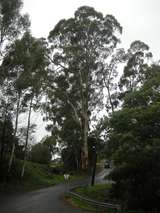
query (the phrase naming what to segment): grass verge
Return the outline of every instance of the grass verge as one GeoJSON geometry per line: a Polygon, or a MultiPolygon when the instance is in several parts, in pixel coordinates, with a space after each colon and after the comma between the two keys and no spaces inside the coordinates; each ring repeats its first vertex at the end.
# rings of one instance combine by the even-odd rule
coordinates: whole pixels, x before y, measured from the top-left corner
{"type": "MultiPolygon", "coordinates": [[[[97,184],[99,185],[84,187],[79,187],[74,190],[76,193],[85,197],[87,197],[94,200],[102,202],[108,202],[107,196],[108,198],[109,189],[111,188],[111,184],[97,184]]],[[[89,204],[84,201],[77,198],[74,198],[69,196],[66,198],[70,204],[74,206],[88,211],[95,212],[102,212],[113,213],[117,213],[117,210],[115,210],[109,209],[105,211],[104,209],[97,207],[95,207],[89,204]]]]}
{"type": "MultiPolygon", "coordinates": [[[[102,202],[114,203],[118,203],[117,202],[116,200],[112,200],[112,201],[108,199],[109,195],[109,189],[111,189],[111,184],[98,184],[98,185],[87,187],[79,187],[74,190],[76,193],[82,195],[83,197],[87,197],[94,200],[102,202]]],[[[145,213],[141,211],[131,211],[121,210],[111,209],[109,208],[107,209],[95,207],[78,198],[75,198],[68,195],[66,198],[69,203],[73,206],[86,210],[91,212],[104,213],[145,213]]]]}
{"type": "Polygon", "coordinates": [[[74,190],[77,193],[85,197],[88,197],[94,200],[96,200],[102,202],[108,202],[108,199],[106,198],[110,197],[108,195],[109,191],[111,188],[111,184],[98,184],[94,186],[83,187],[79,187],[74,190]]]}
{"type": "Polygon", "coordinates": [[[30,162],[26,162],[25,172],[22,180],[20,177],[22,165],[22,161],[18,160],[16,160],[13,167],[11,174],[8,181],[2,184],[0,184],[0,187],[1,191],[6,192],[18,192],[29,191],[42,188],[51,186],[64,182],[64,180],[63,175],[59,175],[51,173],[51,170],[49,166],[41,164],[30,162]]]}

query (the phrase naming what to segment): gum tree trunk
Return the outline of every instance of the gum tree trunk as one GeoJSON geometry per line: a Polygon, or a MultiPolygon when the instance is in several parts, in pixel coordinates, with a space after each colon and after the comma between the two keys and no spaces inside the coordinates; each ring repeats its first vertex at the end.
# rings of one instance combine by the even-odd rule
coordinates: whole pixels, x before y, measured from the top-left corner
{"type": "MultiPolygon", "coordinates": [[[[13,138],[15,139],[17,133],[18,125],[18,121],[19,115],[20,105],[21,93],[18,93],[18,99],[17,104],[16,115],[15,126],[13,138]]],[[[15,140],[13,140],[13,143],[10,157],[9,162],[8,168],[8,172],[9,174],[12,166],[14,156],[15,148],[15,140]]]]}
{"type": "Polygon", "coordinates": [[[7,113],[7,109],[6,107],[5,114],[3,125],[1,139],[0,155],[0,159],[2,162],[4,153],[5,141],[6,129],[6,125],[7,113]]]}
{"type": "Polygon", "coordinates": [[[29,110],[28,119],[27,130],[26,137],[25,146],[25,150],[23,164],[21,174],[21,178],[23,178],[25,170],[26,161],[27,159],[27,155],[28,143],[29,135],[30,121],[32,108],[33,96],[31,99],[29,110]]]}

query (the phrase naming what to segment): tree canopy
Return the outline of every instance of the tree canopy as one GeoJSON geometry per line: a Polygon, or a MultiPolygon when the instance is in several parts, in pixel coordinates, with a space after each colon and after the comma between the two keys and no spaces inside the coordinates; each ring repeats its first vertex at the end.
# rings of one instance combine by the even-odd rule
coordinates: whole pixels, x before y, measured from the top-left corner
{"type": "Polygon", "coordinates": [[[15,159],[23,160],[21,171],[17,169],[19,178],[25,176],[25,165],[27,160],[42,163],[49,164],[54,154],[59,152],[64,162],[64,166],[67,170],[71,169],[76,170],[86,169],[90,166],[95,169],[93,162],[97,156],[108,158],[114,162],[114,166],[111,175],[114,182],[110,195],[119,200],[125,209],[138,209],[159,211],[160,169],[159,158],[160,118],[160,65],[151,61],[152,55],[147,44],[139,40],[133,41],[127,51],[120,44],[120,37],[122,33],[122,27],[115,17],[111,15],[105,15],[88,6],[82,6],[76,10],[73,17],[60,20],[54,28],[49,33],[48,40],[44,38],[35,38],[29,30],[29,16],[21,14],[22,0],[0,0],[0,120],[0,169],[7,177],[12,176],[12,163],[16,167],[15,159]],[[30,144],[31,127],[36,126],[32,123],[33,111],[37,113],[38,109],[47,123],[46,129],[52,134],[43,141],[34,145],[30,144]],[[22,114],[24,118],[22,127],[20,120],[22,114]],[[19,133],[24,131],[23,140],[19,133]]]}
{"type": "Polygon", "coordinates": [[[90,126],[90,122],[92,119],[94,110],[102,107],[103,101],[103,91],[104,87],[103,82],[102,67],[103,61],[107,59],[113,51],[119,41],[118,34],[122,33],[122,28],[114,16],[108,15],[104,16],[91,7],[84,6],[81,7],[75,12],[74,17],[67,20],[61,20],[49,34],[49,40],[51,47],[51,55],[50,57],[54,67],[53,71],[54,73],[54,80],[49,89],[48,96],[51,103],[52,112],[55,112],[52,117],[52,121],[62,127],[67,117],[66,112],[71,114],[69,114],[79,127],[81,134],[81,139],[83,146],[81,147],[82,151],[82,167],[87,167],[88,155],[87,140],[90,126]]]}

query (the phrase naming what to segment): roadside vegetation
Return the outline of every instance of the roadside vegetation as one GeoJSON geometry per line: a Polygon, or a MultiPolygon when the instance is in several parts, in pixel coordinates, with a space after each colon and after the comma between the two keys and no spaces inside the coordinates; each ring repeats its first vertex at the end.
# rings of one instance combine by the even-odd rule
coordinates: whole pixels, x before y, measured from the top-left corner
{"type": "Polygon", "coordinates": [[[74,191],[80,195],[82,195],[82,196],[90,198],[97,201],[104,202],[108,202],[108,199],[107,199],[109,196],[109,191],[111,188],[111,184],[99,184],[94,186],[80,187],[75,189],[74,191]]]}
{"type": "MultiPolygon", "coordinates": [[[[100,184],[93,186],[81,187],[75,188],[74,191],[75,192],[80,195],[84,197],[84,198],[88,198],[92,199],[96,201],[108,203],[113,204],[118,204],[119,202],[118,200],[114,199],[113,198],[111,194],[112,189],[112,185],[110,184],[100,184]]],[[[86,210],[87,210],[90,212],[94,212],[113,213],[145,213],[145,211],[141,210],[118,210],[109,208],[97,207],[96,207],[90,203],[86,202],[86,201],[79,198],[73,197],[69,195],[67,197],[66,195],[66,200],[72,205],[79,208],[86,210]]]]}
{"type": "MultiPolygon", "coordinates": [[[[30,30],[30,23],[28,15],[22,13],[22,0],[0,0],[0,182],[6,186],[18,184],[30,189],[54,185],[63,181],[62,173],[71,173],[78,174],[82,171],[92,173],[92,186],[94,182],[97,159],[107,159],[113,163],[113,169],[110,175],[114,183],[111,190],[112,200],[118,200],[124,210],[142,210],[155,213],[160,212],[160,77],[160,63],[155,61],[148,45],[142,41],[138,40],[133,41],[127,49],[123,48],[121,42],[122,27],[118,20],[112,15],[104,14],[89,6],[82,6],[76,10],[73,16],[59,21],[48,34],[48,38],[35,38],[30,30]],[[36,130],[36,124],[32,122],[33,114],[39,112],[46,123],[46,130],[51,134],[36,143],[33,136],[36,130]],[[53,156],[60,156],[60,163],[64,164],[62,168],[50,166],[53,156]]],[[[95,188],[77,189],[81,193],[100,199],[107,199],[107,190],[97,185],[95,188]]]]}
{"type": "Polygon", "coordinates": [[[56,174],[52,172],[52,168],[48,165],[36,163],[28,161],[26,163],[26,171],[23,180],[20,177],[21,167],[23,162],[21,161],[23,160],[16,160],[14,163],[12,172],[10,177],[6,177],[9,179],[6,183],[6,181],[1,182],[0,188],[1,190],[1,192],[12,192],[12,193],[16,192],[20,192],[33,190],[42,188],[47,187],[53,186],[57,184],[62,183],[64,182],[64,178],[62,173],[60,174],[56,174]]]}

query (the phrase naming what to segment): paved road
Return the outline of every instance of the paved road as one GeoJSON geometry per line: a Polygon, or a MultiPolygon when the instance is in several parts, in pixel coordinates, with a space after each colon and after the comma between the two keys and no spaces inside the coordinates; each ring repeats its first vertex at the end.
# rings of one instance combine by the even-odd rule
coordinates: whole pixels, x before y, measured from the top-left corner
{"type": "Polygon", "coordinates": [[[65,203],[63,195],[64,195],[65,186],[63,185],[60,185],[31,192],[30,192],[20,195],[15,195],[17,196],[9,195],[1,197],[0,198],[0,213],[84,213],[85,211],[73,207],[65,203]]]}
{"type": "MultiPolygon", "coordinates": [[[[85,211],[71,206],[64,201],[65,184],[52,187],[34,191],[19,195],[10,195],[0,196],[0,213],[84,213],[85,211]]],[[[95,183],[103,183],[108,181],[103,179],[105,178],[104,177],[109,174],[110,170],[109,169],[105,169],[99,173],[96,177],[95,183]]],[[[83,179],[83,183],[90,181],[88,180],[84,181],[83,179]]]]}
{"type": "Polygon", "coordinates": [[[95,179],[95,183],[98,184],[98,183],[102,184],[109,183],[113,183],[113,181],[108,179],[107,177],[110,173],[112,170],[111,168],[106,168],[108,169],[103,169],[101,172],[96,175],[95,179]]]}

